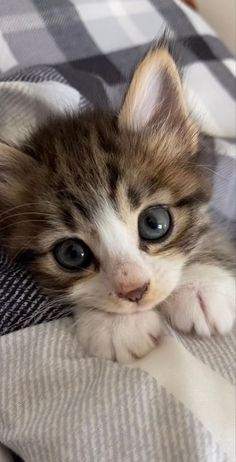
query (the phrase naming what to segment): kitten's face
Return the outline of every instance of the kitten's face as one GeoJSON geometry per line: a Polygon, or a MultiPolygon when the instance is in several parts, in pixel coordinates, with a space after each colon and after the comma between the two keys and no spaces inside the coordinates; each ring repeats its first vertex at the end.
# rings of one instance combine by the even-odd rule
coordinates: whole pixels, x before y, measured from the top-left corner
{"type": "Polygon", "coordinates": [[[0,208],[2,216],[0,234],[0,239],[11,255],[20,254],[30,257],[31,266],[44,288],[72,303],[76,307],[80,306],[113,312],[128,313],[150,309],[167,297],[177,285],[183,268],[196,244],[204,226],[205,218],[202,204],[206,199],[206,184],[195,164],[198,140],[195,129],[186,116],[178,73],[170,56],[163,50],[153,50],[137,69],[118,118],[109,113],[93,112],[56,119],[33,135],[24,149],[26,155],[6,147],[0,149],[0,208]]]}

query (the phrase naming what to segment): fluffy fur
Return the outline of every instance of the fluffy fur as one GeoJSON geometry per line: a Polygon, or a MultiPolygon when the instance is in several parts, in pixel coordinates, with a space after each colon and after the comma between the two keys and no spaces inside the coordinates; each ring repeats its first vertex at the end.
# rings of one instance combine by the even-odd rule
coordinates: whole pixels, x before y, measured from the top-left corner
{"type": "Polygon", "coordinates": [[[168,50],[161,46],[151,50],[136,70],[119,114],[111,112],[91,111],[55,118],[30,135],[24,146],[13,148],[0,144],[0,242],[13,258],[20,257],[28,264],[44,289],[54,297],[62,298],[74,307],[79,340],[89,354],[125,362],[144,355],[153,348],[161,332],[160,310],[167,315],[173,325],[182,331],[194,330],[200,335],[210,335],[215,332],[226,333],[231,329],[234,320],[235,288],[233,276],[234,265],[230,246],[216,234],[208,216],[207,207],[211,192],[211,183],[204,169],[197,164],[203,145],[197,128],[187,112],[180,77],[175,63],[168,50]],[[80,238],[91,250],[95,257],[88,269],[74,273],[62,269],[55,260],[53,250],[56,243],[65,237],[80,238]],[[169,207],[173,222],[172,231],[164,241],[148,242],[141,239],[138,233],[138,217],[145,208],[158,205],[169,207]],[[119,296],[147,284],[147,288],[141,300],[135,302],[119,296]]]}

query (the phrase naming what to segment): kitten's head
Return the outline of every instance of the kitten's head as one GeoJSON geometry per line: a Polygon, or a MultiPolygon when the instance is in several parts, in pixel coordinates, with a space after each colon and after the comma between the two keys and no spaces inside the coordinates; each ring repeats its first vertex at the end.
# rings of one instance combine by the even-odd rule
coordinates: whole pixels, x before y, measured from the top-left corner
{"type": "Polygon", "coordinates": [[[0,230],[1,242],[12,256],[18,255],[27,256],[33,270],[44,288],[69,300],[74,305],[114,312],[125,313],[149,309],[166,298],[178,283],[183,267],[187,262],[203,230],[205,221],[205,204],[208,199],[209,189],[205,178],[196,163],[199,147],[199,134],[188,113],[184,101],[180,77],[173,59],[165,48],[155,48],[148,53],[135,72],[119,115],[107,112],[87,112],[55,118],[35,133],[19,151],[2,145],[0,149],[0,230]]]}

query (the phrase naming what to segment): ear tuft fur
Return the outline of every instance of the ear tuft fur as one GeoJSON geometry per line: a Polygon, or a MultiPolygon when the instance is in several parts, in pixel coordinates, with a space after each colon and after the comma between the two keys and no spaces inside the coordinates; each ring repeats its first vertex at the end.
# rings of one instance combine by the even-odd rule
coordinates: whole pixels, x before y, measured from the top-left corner
{"type": "Polygon", "coordinates": [[[170,128],[180,129],[189,118],[189,116],[183,92],[180,72],[174,58],[173,46],[166,32],[163,37],[157,42],[155,42],[135,71],[126,95],[119,117],[119,124],[121,128],[126,128],[138,132],[152,128],[156,130],[165,124],[170,128]]]}

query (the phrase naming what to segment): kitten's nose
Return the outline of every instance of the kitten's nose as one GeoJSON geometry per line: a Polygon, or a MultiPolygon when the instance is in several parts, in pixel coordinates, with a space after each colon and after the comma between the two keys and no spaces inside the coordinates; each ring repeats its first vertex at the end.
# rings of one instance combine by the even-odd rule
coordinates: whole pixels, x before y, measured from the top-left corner
{"type": "Polygon", "coordinates": [[[117,294],[119,298],[127,299],[128,300],[132,302],[138,302],[142,299],[144,295],[147,291],[149,287],[150,283],[151,282],[146,282],[146,283],[139,287],[137,287],[137,288],[127,292],[120,292],[117,294]]]}

